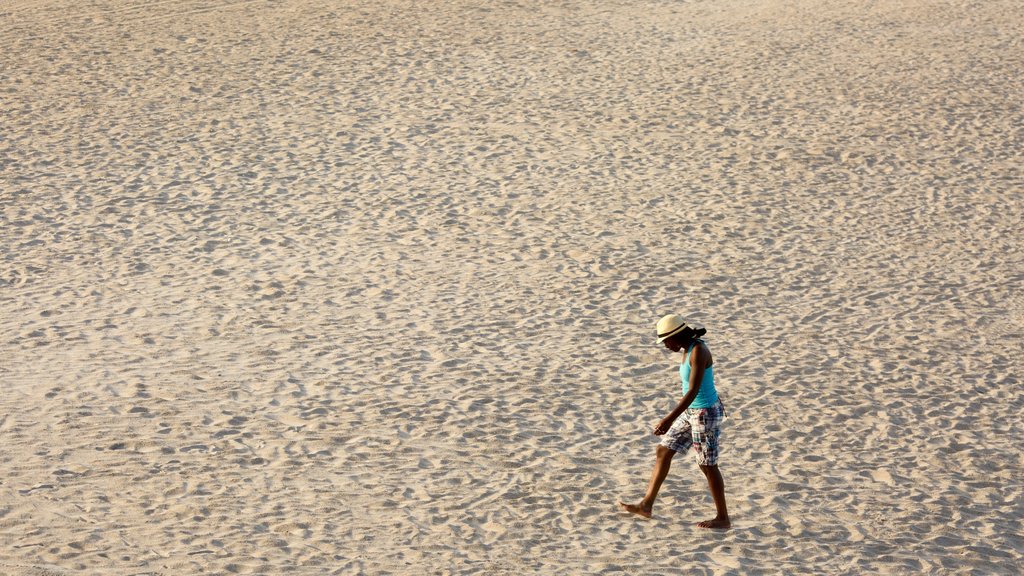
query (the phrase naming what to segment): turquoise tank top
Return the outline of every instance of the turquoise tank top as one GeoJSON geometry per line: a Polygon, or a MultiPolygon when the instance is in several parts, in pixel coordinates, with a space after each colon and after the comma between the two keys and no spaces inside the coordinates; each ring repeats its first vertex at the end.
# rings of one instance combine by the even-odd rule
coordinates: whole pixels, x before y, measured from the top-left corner
{"type": "MultiPolygon", "coordinates": [[[[709,408],[715,406],[719,400],[714,384],[713,366],[706,369],[703,375],[698,393],[690,405],[690,408],[709,408]]],[[[680,365],[679,371],[682,383],[682,390],[684,395],[688,393],[691,369],[689,360],[689,356],[694,346],[691,346],[687,351],[683,361],[680,365]]],[[[699,340],[697,342],[703,342],[699,340]]]]}

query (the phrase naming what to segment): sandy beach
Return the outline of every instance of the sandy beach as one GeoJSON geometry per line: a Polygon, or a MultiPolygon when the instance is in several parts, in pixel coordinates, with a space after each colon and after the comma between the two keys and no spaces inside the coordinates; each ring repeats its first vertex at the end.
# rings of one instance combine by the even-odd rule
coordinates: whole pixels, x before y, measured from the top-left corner
{"type": "Polygon", "coordinates": [[[0,445],[0,575],[367,574],[424,575],[1024,574],[1024,6],[1017,0],[379,1],[274,0],[232,1],[13,0],[0,3],[0,445]],[[690,454],[678,455],[650,521],[619,512],[616,502],[642,497],[658,440],[650,430],[679,400],[678,358],[655,343],[655,321],[674,311],[707,327],[719,391],[728,409],[720,463],[734,524],[728,532],[696,528],[715,512],[704,480],[690,454]]]}

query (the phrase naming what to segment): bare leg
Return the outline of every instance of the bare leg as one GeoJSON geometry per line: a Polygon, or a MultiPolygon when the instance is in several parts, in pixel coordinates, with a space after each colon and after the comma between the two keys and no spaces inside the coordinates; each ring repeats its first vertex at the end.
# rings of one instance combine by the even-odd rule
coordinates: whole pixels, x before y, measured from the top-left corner
{"type": "Polygon", "coordinates": [[[652,516],[653,505],[661,486],[668,474],[671,465],[671,461],[676,452],[659,444],[656,451],[656,461],[653,468],[646,495],[640,503],[635,505],[619,502],[620,506],[623,510],[649,518],[652,516]]]}
{"type": "Polygon", "coordinates": [[[709,488],[717,510],[717,516],[713,519],[705,521],[699,523],[698,526],[703,528],[726,529],[732,525],[728,514],[725,496],[724,480],[717,466],[702,466],[700,468],[708,480],[709,488]]]}

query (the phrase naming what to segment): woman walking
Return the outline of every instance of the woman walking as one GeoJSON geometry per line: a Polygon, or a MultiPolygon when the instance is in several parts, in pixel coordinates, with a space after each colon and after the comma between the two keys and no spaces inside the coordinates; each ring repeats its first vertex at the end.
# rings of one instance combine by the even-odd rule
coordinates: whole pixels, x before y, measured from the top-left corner
{"type": "Polygon", "coordinates": [[[724,482],[718,466],[720,426],[725,412],[714,385],[713,358],[706,344],[699,338],[706,333],[706,329],[689,326],[680,315],[673,314],[662,317],[657,324],[658,341],[674,352],[683,352],[680,368],[683,396],[677,405],[653,430],[655,435],[664,437],[656,450],[656,459],[645,497],[637,504],[619,503],[624,511],[650,518],[655,500],[670,467],[673,455],[693,449],[699,467],[706,478],[717,512],[715,518],[698,523],[702,528],[726,529],[731,526],[726,504],[724,482]]]}

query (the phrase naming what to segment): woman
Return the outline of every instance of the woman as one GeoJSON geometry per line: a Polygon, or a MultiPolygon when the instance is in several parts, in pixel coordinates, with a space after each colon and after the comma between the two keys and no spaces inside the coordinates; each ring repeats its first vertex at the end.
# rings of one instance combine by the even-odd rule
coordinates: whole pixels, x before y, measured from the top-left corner
{"type": "Polygon", "coordinates": [[[720,425],[725,411],[714,387],[713,360],[707,345],[699,338],[706,333],[705,329],[688,326],[681,316],[671,313],[657,322],[658,341],[674,352],[684,351],[680,368],[683,396],[675,408],[655,428],[653,434],[664,437],[656,451],[656,459],[645,497],[636,505],[619,502],[625,511],[650,518],[655,500],[670,467],[672,458],[677,452],[694,451],[697,463],[707,480],[717,511],[717,517],[697,524],[703,528],[726,529],[731,526],[725,498],[724,482],[718,467],[720,425]]]}

